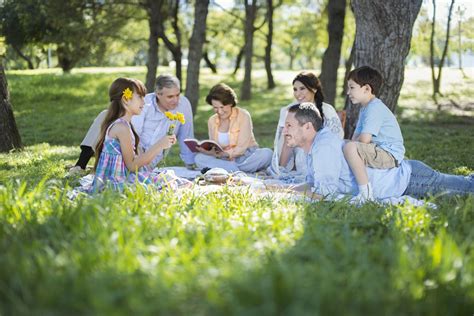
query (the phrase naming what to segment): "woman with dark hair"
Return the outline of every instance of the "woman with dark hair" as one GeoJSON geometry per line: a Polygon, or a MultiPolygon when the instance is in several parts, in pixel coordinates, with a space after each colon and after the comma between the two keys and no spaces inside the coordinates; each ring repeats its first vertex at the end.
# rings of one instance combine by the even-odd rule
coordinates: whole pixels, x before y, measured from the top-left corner
{"type": "Polygon", "coordinates": [[[304,181],[306,173],[306,161],[304,153],[300,148],[291,148],[286,145],[282,132],[288,109],[291,105],[307,102],[314,103],[319,111],[323,120],[323,127],[338,135],[342,139],[344,135],[344,131],[340,120],[333,106],[324,102],[324,93],[320,82],[316,75],[310,72],[302,71],[293,79],[293,94],[296,101],[284,107],[280,111],[280,116],[275,138],[274,151],[270,168],[267,170],[273,175],[282,178],[290,177],[294,181],[299,182],[304,181]]]}
{"type": "Polygon", "coordinates": [[[237,97],[234,91],[226,84],[221,83],[214,86],[210,91],[206,98],[206,102],[212,106],[215,114],[209,118],[208,125],[209,139],[216,141],[225,151],[208,150],[198,147],[199,152],[195,157],[195,163],[200,168],[212,168],[219,167],[231,172],[235,171],[254,172],[267,168],[270,163],[272,155],[272,150],[267,148],[259,148],[254,136],[252,122],[249,112],[237,106],[237,97]]]}

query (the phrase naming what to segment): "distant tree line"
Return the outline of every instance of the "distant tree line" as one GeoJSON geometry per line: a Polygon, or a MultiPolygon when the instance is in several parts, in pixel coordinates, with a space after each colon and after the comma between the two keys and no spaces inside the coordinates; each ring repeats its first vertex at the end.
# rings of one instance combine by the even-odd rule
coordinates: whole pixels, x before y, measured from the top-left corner
{"type": "MultiPolygon", "coordinates": [[[[334,104],[337,95],[345,89],[337,86],[339,65],[344,64],[347,72],[353,67],[370,64],[381,71],[387,83],[380,95],[393,112],[396,107],[404,75],[404,67],[411,43],[414,24],[421,7],[422,0],[351,0],[312,1],[260,0],[235,1],[232,7],[222,7],[218,1],[142,0],[3,0],[0,9],[0,31],[6,46],[7,67],[18,67],[22,61],[29,68],[34,68],[48,60],[50,66],[60,66],[66,74],[77,66],[128,65],[147,65],[146,87],[152,89],[159,65],[167,65],[173,60],[176,76],[183,81],[183,61],[187,60],[185,91],[196,113],[199,96],[199,74],[202,63],[216,73],[222,67],[233,67],[235,75],[243,64],[244,73],[241,89],[241,100],[250,99],[252,95],[252,70],[256,67],[266,69],[268,90],[276,87],[272,71],[276,69],[321,69],[320,76],[327,94],[327,103],[334,104]]],[[[358,109],[347,100],[345,107],[348,114],[346,137],[351,136],[358,109]]]]}

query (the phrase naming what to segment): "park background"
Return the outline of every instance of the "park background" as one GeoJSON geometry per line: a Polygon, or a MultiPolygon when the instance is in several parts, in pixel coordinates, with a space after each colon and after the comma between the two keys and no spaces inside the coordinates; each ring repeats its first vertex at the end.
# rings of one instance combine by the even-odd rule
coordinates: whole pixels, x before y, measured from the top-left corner
{"type": "MultiPolygon", "coordinates": [[[[173,73],[182,79],[183,93],[191,99],[195,112],[195,135],[201,138],[207,136],[207,120],[212,110],[203,100],[212,85],[225,81],[239,93],[240,105],[251,112],[257,142],[271,148],[280,108],[293,100],[291,81],[301,69],[320,73],[330,101],[338,110],[357,111],[343,96],[346,70],[365,61],[361,48],[380,34],[390,39],[390,25],[372,27],[374,34],[362,33],[356,46],[356,27],[367,27],[365,17],[392,6],[392,11],[384,11],[385,24],[414,19],[399,39],[400,51],[377,46],[370,62],[395,79],[383,93],[401,125],[409,159],[421,160],[443,172],[467,175],[474,171],[474,108],[473,5],[468,1],[410,1],[328,1],[176,1],[1,1],[2,41],[2,83],[8,82],[9,94],[1,105],[13,110],[15,125],[1,124],[2,145],[11,146],[0,157],[0,307],[3,314],[310,314],[428,314],[432,315],[469,314],[474,308],[474,198],[433,196],[437,209],[424,206],[383,206],[372,204],[357,208],[342,202],[305,203],[258,197],[249,190],[227,187],[204,196],[192,193],[128,191],[122,193],[108,192],[90,199],[67,200],[66,192],[77,183],[77,177],[67,177],[65,166],[75,162],[79,152],[78,146],[94,117],[107,106],[107,88],[118,75],[142,79],[149,88],[158,73],[173,73]],[[202,15],[204,5],[208,11],[205,20],[202,15]]],[[[164,165],[182,165],[174,148],[164,165]]],[[[372,45],[384,46],[374,39],[372,45]]]]}

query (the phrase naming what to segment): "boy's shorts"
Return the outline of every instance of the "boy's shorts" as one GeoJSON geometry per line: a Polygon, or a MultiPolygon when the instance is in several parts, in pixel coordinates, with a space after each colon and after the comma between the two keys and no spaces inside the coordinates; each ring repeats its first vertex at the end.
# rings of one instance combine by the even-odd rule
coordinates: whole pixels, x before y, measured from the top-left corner
{"type": "Polygon", "coordinates": [[[393,155],[377,146],[375,143],[371,143],[367,144],[366,143],[356,142],[357,148],[358,153],[361,158],[366,166],[377,169],[388,169],[398,167],[398,162],[393,156],[393,155]]]}

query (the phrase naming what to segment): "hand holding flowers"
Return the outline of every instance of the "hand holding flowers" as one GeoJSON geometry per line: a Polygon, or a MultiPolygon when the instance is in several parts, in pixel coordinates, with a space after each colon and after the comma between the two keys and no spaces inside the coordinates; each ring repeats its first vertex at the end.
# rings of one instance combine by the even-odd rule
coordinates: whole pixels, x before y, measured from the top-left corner
{"type": "Polygon", "coordinates": [[[175,130],[176,125],[174,122],[174,121],[178,121],[182,124],[185,124],[185,118],[183,113],[178,112],[175,114],[172,113],[168,111],[164,113],[166,114],[165,115],[170,121],[171,119],[172,123],[169,128],[167,134],[168,135],[170,135],[174,133],[174,128],[175,130]]]}
{"type": "Polygon", "coordinates": [[[168,129],[167,133],[169,140],[170,144],[168,148],[164,150],[164,154],[163,152],[164,158],[165,158],[169,152],[169,147],[176,142],[176,136],[174,135],[174,131],[176,127],[176,122],[174,121],[178,121],[182,124],[185,124],[185,118],[183,113],[177,112],[175,114],[168,111],[164,113],[167,118],[171,121],[171,123],[168,129]],[[173,139],[170,138],[170,136],[173,136],[173,139]]]}

